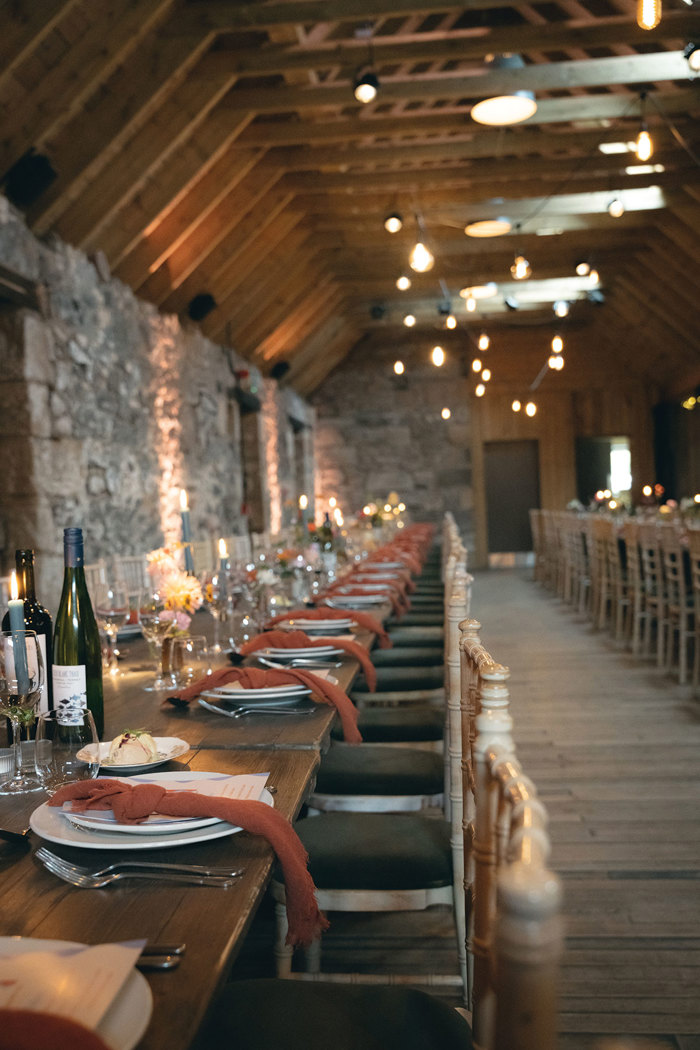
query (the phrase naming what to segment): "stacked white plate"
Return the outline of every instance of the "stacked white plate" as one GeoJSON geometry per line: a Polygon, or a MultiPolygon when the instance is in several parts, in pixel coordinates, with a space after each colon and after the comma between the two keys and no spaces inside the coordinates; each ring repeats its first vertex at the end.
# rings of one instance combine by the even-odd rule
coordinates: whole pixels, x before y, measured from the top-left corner
{"type": "Polygon", "coordinates": [[[292,706],[311,694],[311,690],[300,683],[286,685],[272,686],[256,689],[230,685],[207,691],[202,692],[202,696],[208,698],[247,708],[263,707],[269,704],[276,706],[292,706]]]}
{"type": "Polygon", "coordinates": [[[344,650],[330,645],[310,646],[299,648],[277,648],[273,647],[257,650],[255,655],[260,655],[276,661],[291,661],[297,659],[322,659],[343,654],[344,650]]]}
{"type": "Polygon", "coordinates": [[[358,588],[368,592],[373,591],[380,591],[387,592],[388,586],[386,582],[376,583],[366,582],[357,580],[357,582],[353,581],[352,585],[343,586],[338,588],[335,593],[347,593],[358,588]]]}
{"type": "Polygon", "coordinates": [[[336,592],[333,598],[327,600],[332,607],[343,608],[359,608],[365,605],[381,604],[388,600],[388,596],[385,594],[372,593],[368,594],[343,595],[336,592]]]}
{"type": "Polygon", "coordinates": [[[404,563],[399,561],[383,561],[379,562],[369,562],[362,566],[363,571],[381,572],[388,569],[399,569],[404,568],[404,563]]]}
{"type": "Polygon", "coordinates": [[[280,623],[277,626],[285,630],[301,630],[310,635],[316,634],[325,635],[329,635],[343,633],[347,632],[352,626],[353,622],[352,618],[322,619],[307,619],[299,618],[280,623]]]}

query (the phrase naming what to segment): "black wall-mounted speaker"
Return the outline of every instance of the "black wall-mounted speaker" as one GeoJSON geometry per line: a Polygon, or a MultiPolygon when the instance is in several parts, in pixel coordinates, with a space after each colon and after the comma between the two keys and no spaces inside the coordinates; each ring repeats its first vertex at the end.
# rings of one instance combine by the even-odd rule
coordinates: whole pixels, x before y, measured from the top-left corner
{"type": "Polygon", "coordinates": [[[23,208],[31,206],[57,178],[57,174],[47,157],[32,150],[20,158],[9,170],[3,180],[5,193],[9,200],[18,207],[23,208]]]}
{"type": "Polygon", "coordinates": [[[189,303],[187,307],[187,314],[191,320],[198,322],[202,320],[217,307],[216,301],[212,295],[208,293],[200,293],[193,298],[189,303]]]}
{"type": "Polygon", "coordinates": [[[282,379],[288,372],[290,368],[289,362],[285,360],[282,360],[275,363],[270,370],[270,377],[278,381],[282,379]]]}

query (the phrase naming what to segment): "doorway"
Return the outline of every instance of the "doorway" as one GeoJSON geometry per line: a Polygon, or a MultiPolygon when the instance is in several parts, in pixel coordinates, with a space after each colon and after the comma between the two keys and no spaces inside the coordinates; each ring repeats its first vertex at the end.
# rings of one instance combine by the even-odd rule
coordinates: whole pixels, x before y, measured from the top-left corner
{"type": "Polygon", "coordinates": [[[484,446],[484,461],[487,525],[488,554],[532,551],[532,539],[529,517],[530,509],[539,507],[539,453],[537,440],[487,442],[484,446]]]}

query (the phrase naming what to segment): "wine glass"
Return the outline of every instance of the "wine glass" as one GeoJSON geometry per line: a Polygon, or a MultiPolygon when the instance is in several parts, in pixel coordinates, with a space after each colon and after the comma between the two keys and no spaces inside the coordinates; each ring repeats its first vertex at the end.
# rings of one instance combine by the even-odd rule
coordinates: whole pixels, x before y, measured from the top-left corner
{"type": "Polygon", "coordinates": [[[12,748],[14,763],[14,774],[0,784],[0,794],[16,794],[40,789],[42,785],[34,772],[33,765],[28,769],[23,761],[35,745],[28,739],[22,745],[22,730],[27,736],[34,723],[44,677],[44,666],[40,647],[35,632],[23,630],[0,631],[0,712],[9,719],[12,729],[12,748]]]}
{"type": "Polygon", "coordinates": [[[206,607],[214,619],[214,631],[213,642],[210,648],[210,653],[217,654],[222,653],[222,647],[220,643],[220,624],[230,615],[231,595],[230,582],[225,571],[220,569],[215,572],[205,573],[202,578],[202,591],[206,607]]]}
{"type": "Polygon", "coordinates": [[[120,674],[116,654],[115,646],[118,631],[127,621],[129,614],[129,599],[125,586],[119,582],[111,584],[103,583],[96,586],[94,597],[94,609],[99,627],[104,633],[107,639],[107,654],[105,670],[113,677],[120,674]]]}
{"type": "Polygon", "coordinates": [[[100,769],[99,740],[92,713],[88,709],[76,706],[65,706],[54,712],[40,714],[38,718],[35,747],[35,758],[36,770],[43,787],[51,796],[64,785],[77,781],[96,777],[100,769]]]}
{"type": "Polygon", "coordinates": [[[172,681],[169,674],[166,678],[163,673],[163,641],[171,634],[175,627],[173,612],[167,608],[166,599],[158,589],[140,593],[138,607],[138,620],[155,664],[155,678],[151,683],[144,686],[147,691],[158,691],[172,688],[172,681]]]}

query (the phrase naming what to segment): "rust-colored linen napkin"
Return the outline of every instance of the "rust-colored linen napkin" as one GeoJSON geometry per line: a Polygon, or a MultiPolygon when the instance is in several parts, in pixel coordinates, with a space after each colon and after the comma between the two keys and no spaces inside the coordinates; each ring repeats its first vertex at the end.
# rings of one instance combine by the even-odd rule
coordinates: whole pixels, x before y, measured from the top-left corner
{"type": "Polygon", "coordinates": [[[266,628],[270,628],[281,622],[292,620],[345,619],[350,619],[360,627],[376,634],[380,648],[391,648],[393,644],[387,632],[377,618],[368,613],[357,610],[345,610],[324,606],[317,606],[313,608],[295,609],[271,618],[266,624],[266,628]]]}
{"type": "MultiPolygon", "coordinates": [[[[322,701],[336,708],[340,717],[345,741],[349,743],[360,743],[362,738],[357,727],[358,711],[346,693],[335,684],[305,669],[287,668],[277,670],[248,667],[219,668],[204,678],[168,697],[165,703],[170,703],[176,706],[186,705],[203,692],[218,688],[229,683],[238,682],[244,687],[257,689],[294,683],[299,683],[312,690],[312,694],[322,701]]],[[[239,698],[244,699],[245,694],[241,693],[239,698]]],[[[236,699],[235,693],[230,699],[236,699]]]]}
{"type": "Polygon", "coordinates": [[[311,649],[331,645],[343,650],[358,661],[361,666],[371,692],[375,692],[377,679],[376,670],[370,659],[368,651],[358,643],[354,641],[332,637],[312,637],[301,631],[288,631],[278,630],[266,632],[257,636],[241,647],[240,652],[244,655],[248,655],[260,649],[271,647],[280,649],[287,648],[297,649],[306,648],[311,649]]]}
{"type": "Polygon", "coordinates": [[[307,867],[308,856],[293,827],[273,808],[261,802],[204,795],[191,791],[168,791],[162,785],[151,783],[132,784],[121,780],[106,778],[72,783],[58,790],[49,801],[49,806],[60,806],[70,801],[74,812],[111,809],[119,822],[134,824],[142,822],[153,813],[185,817],[216,817],[267,839],[279,859],[284,876],[286,903],[289,927],[287,944],[309,945],[329,924],[317,906],[315,888],[307,867]]]}
{"type": "Polygon", "coordinates": [[[0,1050],[81,1050],[109,1050],[108,1046],[97,1033],[88,1029],[81,1024],[68,1018],[45,1012],[20,1009],[2,1008],[0,1012],[0,1050]]]}

